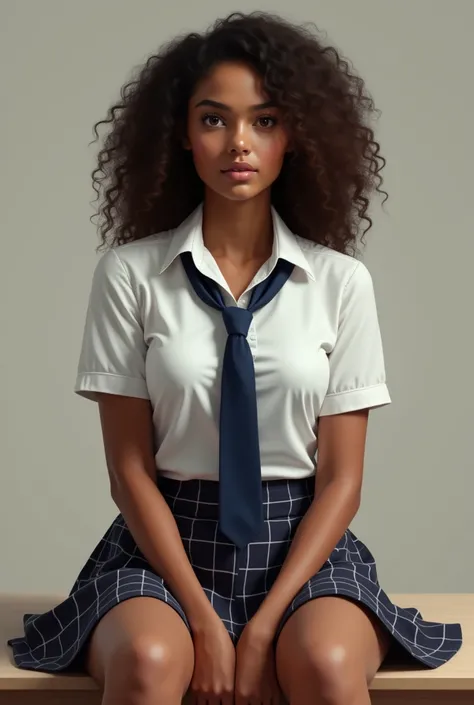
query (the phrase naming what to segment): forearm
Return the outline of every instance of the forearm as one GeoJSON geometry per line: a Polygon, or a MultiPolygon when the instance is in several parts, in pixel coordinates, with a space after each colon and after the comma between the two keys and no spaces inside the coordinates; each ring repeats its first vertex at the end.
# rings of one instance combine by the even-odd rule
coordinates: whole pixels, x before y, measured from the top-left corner
{"type": "Polygon", "coordinates": [[[112,496],[124,518],[134,539],[141,551],[155,571],[168,583],[173,593],[183,608],[193,631],[199,630],[216,614],[202,588],[187,557],[178,529],[175,518],[153,479],[142,468],[137,468],[135,473],[128,473],[128,478],[113,489],[112,496]]]}
{"type": "Polygon", "coordinates": [[[328,558],[350,524],[356,513],[360,504],[359,493],[352,485],[335,480],[327,484],[318,497],[315,498],[299,525],[286,558],[278,576],[257,613],[255,619],[270,635],[275,631],[288,605],[302,587],[321,567],[328,558]]]}

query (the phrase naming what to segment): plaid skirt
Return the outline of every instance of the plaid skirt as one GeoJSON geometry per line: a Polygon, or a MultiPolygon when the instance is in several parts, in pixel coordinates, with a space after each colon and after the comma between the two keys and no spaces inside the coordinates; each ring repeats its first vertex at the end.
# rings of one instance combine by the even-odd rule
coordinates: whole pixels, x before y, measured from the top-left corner
{"type": "MultiPolygon", "coordinates": [[[[158,484],[176,520],[188,558],[208,598],[225,625],[235,645],[244,627],[258,609],[277,576],[286,556],[295,531],[313,499],[314,479],[263,481],[263,489],[265,522],[261,537],[240,551],[227,541],[218,529],[218,482],[198,480],[180,481],[160,477],[158,484]]],[[[165,602],[178,613],[189,629],[185,613],[169,587],[153,569],[138,548],[121,514],[119,514],[98,544],[80,572],[67,598],[45,614],[24,614],[24,635],[9,640],[16,665],[24,669],[53,672],[64,670],[81,670],[87,641],[98,622],[109,610],[122,601],[139,596],[153,597],[165,602]]],[[[451,659],[462,646],[461,625],[424,621],[416,607],[404,608],[393,604],[379,584],[375,560],[368,548],[348,528],[328,559],[316,574],[308,580],[288,606],[275,636],[275,641],[287,619],[303,604],[320,596],[337,595],[365,605],[376,615],[392,636],[392,645],[385,661],[401,664],[416,664],[436,668],[451,659]]]]}

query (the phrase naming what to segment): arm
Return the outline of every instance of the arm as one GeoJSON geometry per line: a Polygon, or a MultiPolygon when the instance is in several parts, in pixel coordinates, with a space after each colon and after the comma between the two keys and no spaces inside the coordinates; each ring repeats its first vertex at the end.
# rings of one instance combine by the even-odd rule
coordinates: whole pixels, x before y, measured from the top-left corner
{"type": "Polygon", "coordinates": [[[355,516],[360,505],[368,414],[368,408],[364,410],[321,417],[319,421],[318,463],[314,500],[300,523],[285,561],[276,580],[252,621],[253,630],[266,638],[272,639],[286,608],[307,580],[319,570],[333,550],[355,516]]]}
{"type": "Polygon", "coordinates": [[[369,409],[391,403],[386,383],[383,350],[372,278],[367,268],[360,262],[356,262],[348,275],[339,299],[336,340],[329,354],[329,381],[327,393],[319,412],[318,435],[318,451],[315,496],[312,504],[300,524],[279,575],[254,618],[256,624],[263,634],[275,630],[286,608],[306,581],[320,569],[344,534],[357,512],[360,505],[368,416],[369,409]]]}
{"type": "Polygon", "coordinates": [[[196,576],[187,556],[174,518],[156,483],[156,470],[153,449],[153,435],[150,402],[144,399],[102,393],[97,395],[98,399],[106,459],[110,479],[111,495],[123,516],[138,546],[153,568],[169,585],[184,609],[193,633],[201,631],[216,615],[196,576]]]}

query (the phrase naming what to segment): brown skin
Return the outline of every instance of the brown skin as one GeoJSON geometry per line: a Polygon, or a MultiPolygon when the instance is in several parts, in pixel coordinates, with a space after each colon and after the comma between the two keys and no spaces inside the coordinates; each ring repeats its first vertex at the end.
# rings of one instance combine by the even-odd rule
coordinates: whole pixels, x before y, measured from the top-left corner
{"type": "MultiPolygon", "coordinates": [[[[150,705],[155,702],[178,703],[190,685],[198,705],[261,703],[279,702],[281,688],[292,705],[323,703],[365,705],[370,702],[367,687],[385,657],[390,641],[384,627],[361,606],[339,597],[318,598],[300,608],[285,624],[274,655],[271,642],[282,614],[302,585],[321,567],[354,517],[360,505],[368,410],[319,418],[316,497],[299,527],[284,566],[258,612],[244,630],[236,649],[205,595],[186,556],[175,521],[157,487],[150,404],[144,400],[100,394],[99,406],[112,495],[137,543],[155,570],[166,580],[186,612],[193,634],[192,640],[180,618],[168,605],[146,598],[134,598],[113,608],[95,627],[87,654],[87,669],[105,687],[103,705],[150,705]]],[[[268,102],[256,74],[242,63],[225,63],[216,67],[190,97],[185,148],[191,149],[198,174],[205,184],[203,232],[205,244],[214,257],[237,300],[272,250],[272,229],[269,188],[278,175],[291,141],[275,107],[255,110],[254,105],[268,102]],[[258,170],[248,181],[234,182],[220,172],[235,161],[247,161],[258,170]],[[225,104],[228,110],[199,104],[205,99],[225,104]]]]}
{"type": "Polygon", "coordinates": [[[267,98],[261,91],[259,78],[244,65],[236,63],[222,63],[200,84],[189,102],[187,132],[184,147],[192,150],[195,168],[205,185],[203,221],[204,243],[214,257],[236,299],[244,291],[259,268],[269,257],[272,251],[273,234],[270,207],[270,187],[280,173],[285,153],[289,148],[289,139],[276,106],[257,110],[252,107],[267,102],[267,98]],[[234,182],[221,172],[239,161],[248,163],[257,170],[248,181],[234,182]],[[200,105],[204,101],[213,101],[226,105],[228,109],[217,108],[208,104],[200,105]]]}

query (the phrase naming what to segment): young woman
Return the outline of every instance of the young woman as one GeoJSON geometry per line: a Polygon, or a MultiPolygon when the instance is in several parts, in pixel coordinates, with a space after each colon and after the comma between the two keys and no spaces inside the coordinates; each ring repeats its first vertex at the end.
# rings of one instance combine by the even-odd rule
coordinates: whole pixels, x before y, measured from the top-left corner
{"type": "Polygon", "coordinates": [[[233,14],[204,33],[179,37],[150,58],[104,122],[111,128],[99,157],[93,185],[106,181],[102,242],[107,245],[94,274],[76,386],[77,393],[98,402],[112,496],[120,512],[83,567],[67,599],[45,614],[25,616],[25,636],[10,640],[18,667],[48,671],[84,668],[103,686],[103,705],[177,704],[189,688],[198,703],[276,703],[282,693],[291,704],[368,705],[368,686],[383,662],[394,659],[435,668],[450,659],[462,645],[460,624],[427,623],[416,608],[405,609],[393,604],[378,582],[375,560],[367,547],[348,528],[360,505],[368,410],[390,403],[371,275],[355,255],[362,220],[372,224],[367,212],[371,192],[380,191],[383,159],[368,123],[375,108],[362,83],[333,48],[324,46],[312,31],[264,13],[233,14]]]}

